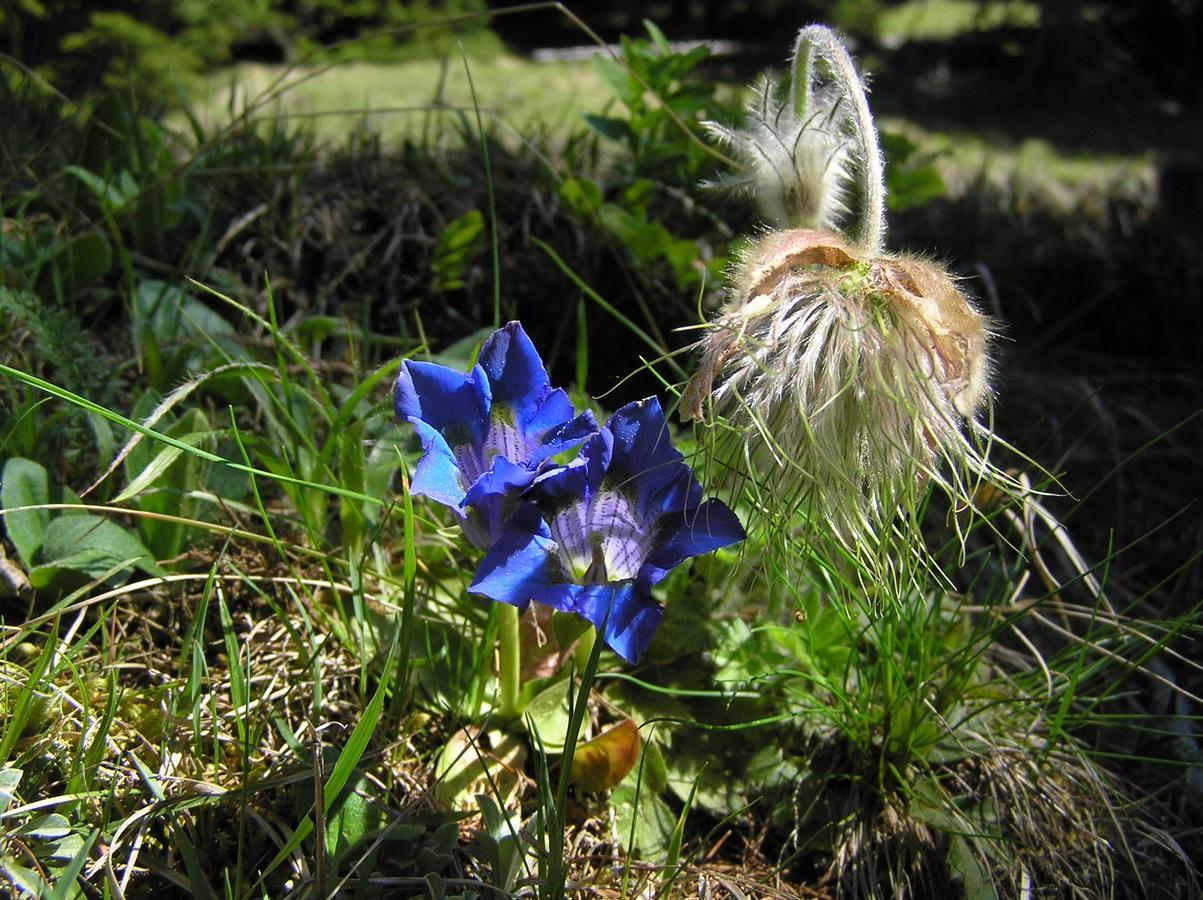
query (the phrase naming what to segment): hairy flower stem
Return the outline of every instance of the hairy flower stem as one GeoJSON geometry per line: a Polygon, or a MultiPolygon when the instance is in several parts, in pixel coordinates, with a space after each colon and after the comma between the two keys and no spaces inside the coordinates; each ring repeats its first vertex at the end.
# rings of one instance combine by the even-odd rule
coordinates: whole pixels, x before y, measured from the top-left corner
{"type": "Polygon", "coordinates": [[[842,95],[853,107],[852,123],[860,153],[863,205],[857,248],[867,255],[878,255],[884,248],[885,220],[885,194],[884,167],[876,128],[868,104],[865,89],[845,48],[832,30],[821,25],[812,25],[800,31],[795,45],[793,71],[795,102],[809,102],[813,49],[828,63],[842,95]],[[805,82],[805,87],[799,86],[799,79],[805,82]]]}
{"type": "Polygon", "coordinates": [[[499,677],[499,696],[497,716],[503,723],[517,719],[519,694],[521,685],[521,661],[520,612],[516,607],[503,603],[498,605],[499,677]]]}

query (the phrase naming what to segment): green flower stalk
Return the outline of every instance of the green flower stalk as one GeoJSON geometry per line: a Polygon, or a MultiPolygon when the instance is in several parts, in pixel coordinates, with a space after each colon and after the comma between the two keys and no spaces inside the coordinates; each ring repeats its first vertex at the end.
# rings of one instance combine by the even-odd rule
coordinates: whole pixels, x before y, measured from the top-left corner
{"type": "Polygon", "coordinates": [[[964,478],[991,472],[974,439],[989,433],[975,418],[988,399],[990,324],[943,269],[917,257],[884,253],[884,169],[863,86],[844,48],[830,30],[816,25],[801,31],[795,48],[790,89],[783,95],[771,81],[762,82],[742,130],[712,124],[711,130],[744,161],[745,173],[725,183],[754,192],[766,217],[783,227],[758,239],[731,274],[727,302],[702,341],[699,364],[683,396],[682,416],[701,422],[719,416],[740,436],[747,464],[765,484],[765,495],[785,504],[807,504],[811,518],[825,522],[845,544],[854,545],[887,526],[900,508],[914,508],[928,482],[945,486],[956,499],[969,500],[964,478]],[[859,197],[859,226],[850,237],[837,229],[850,214],[848,198],[859,197]]]}

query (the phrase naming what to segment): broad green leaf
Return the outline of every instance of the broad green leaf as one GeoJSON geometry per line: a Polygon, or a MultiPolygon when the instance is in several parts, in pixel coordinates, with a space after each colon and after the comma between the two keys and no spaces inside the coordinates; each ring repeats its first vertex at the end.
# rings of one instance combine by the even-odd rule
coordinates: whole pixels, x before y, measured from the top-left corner
{"type": "Polygon", "coordinates": [[[335,870],[340,870],[342,862],[366,840],[385,824],[381,808],[367,798],[376,791],[362,771],[356,770],[343,793],[326,815],[326,845],[333,860],[335,870]]]}
{"type": "Polygon", "coordinates": [[[585,178],[572,178],[565,180],[558,185],[557,192],[561,200],[568,205],[573,212],[579,215],[586,215],[591,214],[597,210],[602,200],[602,189],[594,180],[585,178]]]}
{"type": "Polygon", "coordinates": [[[632,77],[624,65],[604,55],[595,55],[593,59],[594,68],[603,83],[617,99],[630,107],[637,102],[642,92],[642,88],[632,77]]]}
{"type": "Polygon", "coordinates": [[[635,848],[640,851],[643,859],[655,863],[666,860],[676,822],[676,818],[663,800],[645,782],[637,791],[635,781],[638,768],[622,783],[614,789],[611,795],[611,803],[616,815],[616,826],[623,844],[633,840],[635,848]]]}
{"type": "Polygon", "coordinates": [[[170,345],[185,337],[209,339],[234,336],[235,330],[228,321],[204,303],[181,288],[156,279],[145,279],[138,283],[133,296],[135,329],[147,332],[159,344],[170,345]]]}
{"type": "Polygon", "coordinates": [[[67,900],[74,897],[83,895],[76,883],[78,877],[89,858],[91,849],[100,832],[93,828],[85,839],[81,839],[77,849],[67,864],[59,874],[53,889],[48,896],[48,900],[67,900]]]}
{"type": "Polygon", "coordinates": [[[70,823],[63,815],[56,813],[49,813],[34,817],[17,829],[17,833],[23,836],[48,841],[59,840],[67,836],[71,831],[70,823]]]}
{"type": "Polygon", "coordinates": [[[436,761],[434,794],[440,804],[450,809],[471,810],[475,808],[474,800],[477,794],[486,793],[492,796],[499,794],[503,804],[517,784],[517,774],[525,764],[527,754],[524,744],[515,736],[499,731],[470,734],[466,729],[461,729],[443,746],[436,761]]]}
{"type": "MultiPolygon", "coordinates": [[[[0,507],[6,510],[49,503],[49,479],[45,468],[38,463],[28,459],[14,457],[7,460],[0,478],[0,507]]],[[[32,566],[34,558],[44,541],[45,532],[50,520],[50,513],[47,509],[5,513],[4,518],[7,532],[21,559],[27,567],[32,566]]]]}
{"type": "Polygon", "coordinates": [[[632,134],[631,126],[627,121],[616,118],[587,114],[582,116],[587,125],[595,132],[608,140],[621,143],[630,141],[632,134]]]}
{"type": "Polygon", "coordinates": [[[137,184],[131,182],[126,172],[121,173],[126,178],[103,178],[79,166],[69,165],[64,168],[64,172],[74,176],[88,188],[102,205],[110,209],[115,209],[124,205],[137,191],[137,184]]]}
{"type": "Polygon", "coordinates": [[[664,54],[669,54],[672,52],[667,40],[662,30],[649,19],[643,19],[642,23],[656,47],[664,54]]]}
{"type": "MultiPolygon", "coordinates": [[[[205,484],[212,464],[188,452],[188,448],[214,449],[215,440],[222,432],[211,429],[211,424],[203,410],[194,407],[184,412],[178,420],[164,429],[164,433],[176,439],[180,446],[150,444],[142,441],[126,458],[124,468],[132,483],[121,493],[121,500],[137,496],[137,506],[144,511],[184,517],[193,517],[195,504],[188,496],[189,492],[205,484]],[[146,491],[153,486],[156,491],[146,491]]],[[[173,558],[183,549],[189,529],[179,522],[143,517],[138,523],[141,540],[158,558],[173,558]]],[[[144,395],[144,399],[153,399],[152,395],[144,395]]]]}
{"type": "MultiPolygon", "coordinates": [[[[162,447],[145,468],[113,499],[112,503],[122,503],[136,496],[151,487],[163,474],[184,452],[182,447],[166,445],[162,447]]],[[[194,447],[223,432],[210,430],[177,436],[180,442],[190,447],[194,447]]]]}
{"type": "Polygon", "coordinates": [[[570,722],[569,699],[573,685],[570,679],[565,679],[556,682],[533,698],[523,711],[523,718],[530,730],[537,733],[540,742],[547,753],[556,754],[563,752],[570,722]]]}
{"type": "Polygon", "coordinates": [[[715,757],[709,744],[703,744],[700,752],[690,752],[694,745],[686,739],[674,744],[665,762],[668,786],[672,793],[683,802],[691,796],[695,797],[695,803],[713,814],[721,816],[746,802],[744,786],[740,781],[728,777],[712,761],[715,757]]]}
{"type": "Polygon", "coordinates": [[[23,769],[6,766],[0,770],[0,813],[6,812],[12,801],[23,774],[23,769]]]}
{"type": "Polygon", "coordinates": [[[79,572],[90,577],[101,577],[126,563],[156,576],[163,573],[140,540],[128,531],[111,520],[91,515],[74,516],[61,516],[52,520],[47,527],[41,553],[42,564],[32,569],[29,574],[30,582],[35,588],[45,588],[61,570],[79,572]]]}
{"type": "Polygon", "coordinates": [[[57,839],[50,843],[46,852],[47,856],[56,860],[69,860],[75,857],[84,843],[84,837],[75,831],[71,831],[62,837],[57,839]]]}
{"type": "Polygon", "coordinates": [[[944,196],[947,191],[944,181],[934,167],[926,166],[921,168],[907,169],[887,169],[887,203],[889,211],[900,211],[944,196]]]}
{"type": "Polygon", "coordinates": [[[60,291],[62,296],[70,297],[92,284],[109,270],[112,262],[112,252],[108,241],[101,233],[87,232],[57,244],[47,265],[42,271],[37,284],[36,293],[49,303],[60,291]]]}
{"type": "Polygon", "coordinates": [[[974,851],[967,839],[959,835],[953,835],[950,841],[947,860],[950,873],[954,881],[960,881],[966,900],[997,900],[997,894],[988,873],[978,855],[974,851]]]}
{"type": "Polygon", "coordinates": [[[31,897],[42,897],[50,887],[37,872],[19,864],[9,857],[0,857],[0,874],[6,878],[20,891],[31,897]]]}

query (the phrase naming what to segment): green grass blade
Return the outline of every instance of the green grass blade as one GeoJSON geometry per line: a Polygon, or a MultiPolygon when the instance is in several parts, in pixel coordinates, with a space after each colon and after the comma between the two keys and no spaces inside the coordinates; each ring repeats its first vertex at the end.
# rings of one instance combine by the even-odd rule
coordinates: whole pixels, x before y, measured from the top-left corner
{"type": "Polygon", "coordinates": [[[580,278],[549,245],[531,235],[530,241],[543,250],[558,268],[588,297],[656,352],[658,358],[664,359],[681,379],[685,379],[688,374],[671,355],[668,349],[657,342],[628,317],[602,297],[580,278]]]}
{"type": "MultiPolygon", "coordinates": [[[[400,639],[400,626],[394,632],[393,640],[384,664],[380,683],[342,750],[326,782],[322,797],[326,809],[331,808],[357,767],[378,725],[386,698],[392,683],[391,675],[400,639]]],[[[265,866],[252,890],[261,887],[264,881],[315,829],[312,815],[306,815],[291,837],[272,860],[265,866]]]]}
{"type": "MultiPolygon", "coordinates": [[[[192,896],[207,899],[215,896],[196,851],[186,831],[169,811],[167,819],[178,850],[184,862],[191,888],[192,896]]],[[[141,781],[156,802],[162,803],[166,801],[166,797],[156,777],[131,750],[127,755],[138,774],[141,781]]]]}
{"type": "Polygon", "coordinates": [[[99,831],[93,827],[84,839],[79,850],[57,876],[53,888],[46,896],[47,900],[67,900],[76,896],[77,880],[89,858],[91,849],[99,835],[99,831]]]}
{"type": "Polygon", "coordinates": [[[7,375],[23,383],[36,388],[87,411],[95,413],[108,420],[147,437],[198,457],[250,475],[264,477],[274,481],[308,488],[380,506],[388,505],[385,500],[342,488],[336,485],[318,483],[290,476],[280,475],[242,463],[238,463],[198,447],[192,447],[184,442],[165,434],[146,427],[141,424],[90,400],[31,374],[0,364],[0,374],[7,375]]]}

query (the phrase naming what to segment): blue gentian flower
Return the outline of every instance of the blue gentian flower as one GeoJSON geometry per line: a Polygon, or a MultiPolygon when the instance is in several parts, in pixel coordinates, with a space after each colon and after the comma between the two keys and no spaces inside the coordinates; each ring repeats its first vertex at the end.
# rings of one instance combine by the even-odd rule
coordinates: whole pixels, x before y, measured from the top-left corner
{"type": "Polygon", "coordinates": [[[411,486],[412,494],[427,496],[451,509],[471,542],[483,550],[493,545],[519,494],[553,463],[552,456],[579,444],[598,427],[590,412],[575,417],[571,402],[563,390],[551,388],[546,369],[520,323],[512,321],[486,338],[472,371],[465,374],[440,365],[406,360],[394,388],[394,407],[397,417],[414,425],[424,452],[415,470],[411,486]]]}
{"type": "Polygon", "coordinates": [[[577,458],[566,466],[539,475],[524,496],[528,499],[505,525],[484,558],[469,590],[523,609],[532,600],[559,610],[575,613],[595,625],[606,644],[627,662],[635,662],[650,642],[663,612],[651,596],[651,588],[684,560],[736,542],[746,536],[734,513],[719,500],[702,501],[700,484],[671,442],[659,401],[651,398],[622,407],[586,442],[577,458]]]}

